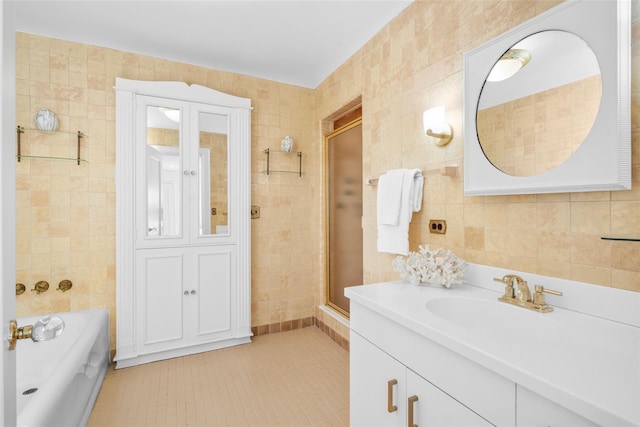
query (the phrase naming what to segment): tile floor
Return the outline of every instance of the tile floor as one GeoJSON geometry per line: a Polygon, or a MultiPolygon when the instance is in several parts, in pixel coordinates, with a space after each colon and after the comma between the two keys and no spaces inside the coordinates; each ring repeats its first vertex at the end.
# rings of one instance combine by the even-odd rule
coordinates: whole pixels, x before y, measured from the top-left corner
{"type": "Polygon", "coordinates": [[[254,337],[250,344],[118,370],[109,369],[88,424],[89,427],[105,426],[132,427],[159,426],[347,426],[349,418],[349,370],[348,353],[315,326],[285,332],[254,337]]]}

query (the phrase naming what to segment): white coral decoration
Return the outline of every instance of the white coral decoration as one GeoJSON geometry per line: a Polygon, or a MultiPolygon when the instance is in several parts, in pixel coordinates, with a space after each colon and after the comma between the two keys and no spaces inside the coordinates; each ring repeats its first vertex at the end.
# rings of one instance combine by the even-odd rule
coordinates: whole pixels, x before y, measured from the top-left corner
{"type": "Polygon", "coordinates": [[[419,246],[419,253],[414,252],[410,252],[406,259],[401,256],[399,256],[392,261],[393,270],[409,282],[416,285],[420,283],[436,283],[448,288],[453,284],[462,283],[464,276],[464,271],[467,265],[465,261],[448,250],[440,249],[433,251],[429,250],[429,245],[423,246],[419,246]]]}

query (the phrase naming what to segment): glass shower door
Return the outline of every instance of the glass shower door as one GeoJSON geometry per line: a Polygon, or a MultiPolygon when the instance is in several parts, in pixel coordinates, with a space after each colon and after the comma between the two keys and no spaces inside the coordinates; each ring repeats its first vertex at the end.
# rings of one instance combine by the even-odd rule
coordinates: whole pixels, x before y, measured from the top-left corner
{"type": "Polygon", "coordinates": [[[328,305],[348,317],[350,309],[349,300],[344,295],[344,288],[363,284],[363,274],[362,185],[362,129],[361,118],[336,130],[327,136],[328,170],[328,278],[327,295],[328,305]]]}

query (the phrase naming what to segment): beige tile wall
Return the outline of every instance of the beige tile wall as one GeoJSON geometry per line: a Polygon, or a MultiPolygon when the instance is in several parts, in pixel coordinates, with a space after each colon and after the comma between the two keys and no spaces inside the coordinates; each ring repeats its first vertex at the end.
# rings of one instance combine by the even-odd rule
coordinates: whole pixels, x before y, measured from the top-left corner
{"type": "MultiPolygon", "coordinates": [[[[17,33],[17,125],[32,126],[34,114],[39,108],[48,108],[56,113],[60,122],[60,130],[71,131],[81,130],[90,136],[81,147],[88,162],[78,166],[73,162],[23,159],[17,166],[17,280],[31,289],[39,279],[52,282],[52,289],[40,295],[28,291],[17,297],[17,311],[19,316],[107,306],[111,315],[113,344],[115,329],[115,98],[113,88],[116,77],[146,80],[173,80],[202,85],[231,94],[252,99],[252,204],[261,206],[261,218],[252,222],[252,325],[260,325],[312,317],[318,283],[318,242],[321,238],[320,227],[308,225],[320,223],[319,175],[321,158],[313,151],[319,133],[312,119],[316,99],[313,90],[145,56],[23,33],[17,33]],[[303,177],[286,174],[265,176],[264,148],[279,148],[281,137],[292,135],[297,149],[305,152],[303,177]],[[61,279],[71,279],[74,284],[72,291],[64,293],[53,291],[61,279]]],[[[66,155],[75,142],[48,135],[39,135],[23,144],[25,154],[66,155]]],[[[297,157],[283,158],[297,168],[297,157]]]]}
{"type": "MultiPolygon", "coordinates": [[[[324,240],[322,236],[322,154],[321,121],[361,95],[363,104],[364,176],[376,176],[390,168],[415,167],[426,169],[452,163],[463,164],[462,135],[462,53],[557,4],[559,0],[501,0],[415,1],[315,90],[108,49],[21,33],[17,34],[17,124],[29,125],[37,109],[47,107],[58,114],[63,131],[81,129],[90,136],[83,148],[89,163],[81,166],[57,161],[25,160],[17,166],[17,278],[29,287],[42,278],[55,284],[66,277],[74,282],[74,289],[64,294],[52,290],[39,296],[29,292],[17,297],[18,315],[108,306],[115,321],[115,212],[114,205],[115,119],[113,86],[116,76],[145,80],[180,80],[252,99],[252,204],[261,206],[261,219],[252,221],[252,326],[313,317],[315,305],[324,302],[324,240]],[[304,176],[264,173],[264,148],[277,149],[284,134],[293,136],[297,150],[303,150],[304,176]],[[443,104],[454,130],[454,141],[443,149],[425,143],[420,116],[427,107],[443,104]]],[[[461,176],[455,179],[427,174],[423,210],[414,216],[410,232],[411,248],[423,243],[450,248],[469,261],[640,291],[640,244],[602,241],[601,234],[640,234],[640,63],[640,26],[634,17],[633,36],[633,191],[493,197],[464,197],[461,176]],[[426,224],[430,218],[447,219],[448,227],[446,235],[429,235],[426,224]]],[[[364,258],[366,283],[397,278],[390,266],[392,256],[375,252],[375,188],[364,186],[364,258]]],[[[297,168],[297,156],[280,158],[284,167],[297,168]]],[[[638,0],[633,0],[634,16],[638,14],[638,0]]],[[[63,148],[66,141],[50,145],[63,148]]],[[[46,149],[46,140],[37,143],[46,149]]]]}
{"type": "MultiPolygon", "coordinates": [[[[518,1],[497,0],[419,1],[413,3],[316,89],[318,104],[317,119],[323,119],[358,95],[363,97],[364,176],[376,176],[392,168],[436,168],[446,164],[464,164],[462,128],[463,90],[463,56],[465,52],[552,7],[561,1],[522,0],[518,1]],[[421,115],[425,109],[443,104],[454,130],[454,140],[443,149],[429,143],[422,133],[421,115]]],[[[454,179],[431,173],[427,174],[423,210],[414,216],[410,230],[410,244],[413,251],[421,244],[445,247],[472,262],[626,289],[640,291],[640,243],[602,241],[599,237],[612,234],[640,235],[640,42],[639,1],[633,0],[633,85],[632,89],[633,191],[544,195],[464,197],[462,174],[454,179]],[[428,219],[446,219],[448,232],[444,235],[428,234],[428,219]]],[[[365,283],[397,279],[391,268],[392,255],[376,253],[375,188],[364,186],[364,259],[365,283]]]]}

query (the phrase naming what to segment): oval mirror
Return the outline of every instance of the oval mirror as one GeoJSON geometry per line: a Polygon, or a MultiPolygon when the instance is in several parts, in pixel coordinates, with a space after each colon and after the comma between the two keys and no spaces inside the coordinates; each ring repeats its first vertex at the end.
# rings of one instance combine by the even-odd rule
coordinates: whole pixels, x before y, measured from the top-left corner
{"type": "Polygon", "coordinates": [[[477,134],[483,153],[494,166],[508,175],[522,177],[540,175],[561,164],[572,155],[584,140],[594,124],[599,109],[602,92],[601,71],[595,54],[584,40],[570,32],[551,30],[538,32],[523,39],[507,50],[493,66],[482,88],[478,103],[476,118],[477,134]]]}

